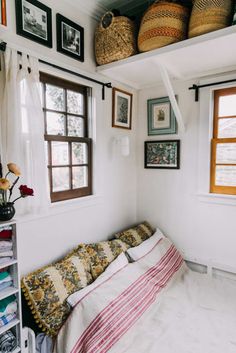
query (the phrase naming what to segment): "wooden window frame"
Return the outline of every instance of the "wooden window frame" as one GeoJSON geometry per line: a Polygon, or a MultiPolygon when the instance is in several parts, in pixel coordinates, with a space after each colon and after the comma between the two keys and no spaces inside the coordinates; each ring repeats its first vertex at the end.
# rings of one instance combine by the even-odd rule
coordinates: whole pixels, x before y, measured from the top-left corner
{"type": "Polygon", "coordinates": [[[225,163],[216,163],[216,155],[217,145],[221,143],[236,143],[236,137],[225,138],[218,138],[218,122],[220,119],[235,118],[236,120],[236,115],[219,117],[219,103],[220,97],[235,94],[236,96],[236,87],[227,88],[221,89],[214,91],[214,104],[213,127],[213,137],[211,141],[211,162],[210,185],[210,192],[212,193],[223,194],[236,195],[236,186],[220,186],[215,184],[216,168],[218,166],[236,166],[236,164],[225,163]]]}
{"type": "Polygon", "coordinates": [[[56,202],[92,195],[92,139],[88,137],[88,88],[84,86],[40,72],[40,80],[43,85],[43,101],[44,123],[45,129],[44,138],[47,143],[48,161],[48,168],[50,191],[51,202],[56,202]],[[45,97],[46,97],[45,90],[46,84],[48,84],[65,89],[65,107],[64,111],[60,111],[46,108],[46,104],[45,97]],[[53,112],[65,115],[65,136],[47,134],[47,121],[46,116],[47,112],[53,112]],[[69,167],[69,175],[70,189],[57,192],[53,191],[53,179],[52,170],[57,167],[69,167]],[[64,142],[68,143],[69,155],[69,165],[52,165],[52,142],[58,142],[64,142]],[[85,109],[84,114],[80,114],[68,113],[67,108],[66,99],[67,89],[82,94],[84,98],[84,105],[85,109]],[[88,185],[85,187],[74,189],[72,187],[72,167],[79,167],[87,166],[88,170],[88,185]],[[82,143],[86,143],[87,147],[88,159],[86,164],[72,164],[72,142],[82,143]],[[69,115],[84,119],[84,137],[68,136],[68,126],[67,121],[69,115]]]}

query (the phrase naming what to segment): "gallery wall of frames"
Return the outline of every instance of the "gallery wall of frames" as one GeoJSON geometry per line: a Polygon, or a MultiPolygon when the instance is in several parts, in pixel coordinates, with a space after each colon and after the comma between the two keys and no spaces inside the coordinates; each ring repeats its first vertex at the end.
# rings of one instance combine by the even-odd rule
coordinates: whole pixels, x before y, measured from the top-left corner
{"type": "MultiPolygon", "coordinates": [[[[52,40],[53,36],[52,15],[52,10],[41,2],[36,0],[15,0],[16,16],[16,30],[17,34],[50,48],[53,46],[52,40]]],[[[74,22],[58,13],[57,12],[56,16],[57,49],[57,51],[82,62],[84,62],[84,29],[79,24],[74,22]]],[[[1,0],[2,4],[7,0],[1,0]]]]}

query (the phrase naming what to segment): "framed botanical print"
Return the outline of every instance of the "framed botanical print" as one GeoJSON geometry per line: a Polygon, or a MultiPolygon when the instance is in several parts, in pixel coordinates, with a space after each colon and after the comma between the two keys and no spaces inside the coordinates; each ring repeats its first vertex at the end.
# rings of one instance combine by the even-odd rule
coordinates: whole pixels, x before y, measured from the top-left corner
{"type": "Polygon", "coordinates": [[[62,53],[73,58],[82,62],[84,62],[84,29],[80,26],[60,14],[56,14],[57,28],[57,51],[62,53]]]}
{"type": "Polygon", "coordinates": [[[120,128],[127,129],[131,130],[132,110],[132,94],[128,92],[121,90],[117,88],[113,88],[112,101],[112,126],[115,127],[120,128]]]}
{"type": "Polygon", "coordinates": [[[51,9],[39,1],[35,0],[15,0],[16,14],[16,28],[17,34],[32,40],[38,43],[46,46],[52,48],[52,18],[51,9]]]}
{"type": "Polygon", "coordinates": [[[147,101],[148,115],[148,135],[156,135],[173,134],[177,133],[177,125],[175,115],[168,97],[163,97],[161,98],[150,99],[147,101]]]}
{"type": "Polygon", "coordinates": [[[180,140],[161,140],[159,141],[145,141],[145,168],[150,168],[171,169],[180,169],[180,140]]]}

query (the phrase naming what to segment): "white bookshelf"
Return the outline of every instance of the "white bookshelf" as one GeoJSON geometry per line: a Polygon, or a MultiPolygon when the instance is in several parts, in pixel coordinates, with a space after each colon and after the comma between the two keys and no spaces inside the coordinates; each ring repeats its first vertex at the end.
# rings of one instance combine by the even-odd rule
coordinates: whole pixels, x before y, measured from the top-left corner
{"type": "Polygon", "coordinates": [[[17,242],[17,225],[14,220],[9,222],[0,222],[0,232],[6,227],[10,227],[12,232],[11,238],[13,243],[13,258],[0,265],[0,269],[7,268],[7,271],[11,274],[13,281],[13,285],[0,291],[0,300],[4,299],[12,295],[16,296],[18,310],[17,308],[17,317],[6,325],[0,328],[0,335],[9,330],[11,330],[16,337],[17,341],[17,348],[11,353],[16,353],[21,352],[21,346],[22,338],[21,340],[22,325],[21,302],[20,279],[19,267],[18,263],[17,242]]]}

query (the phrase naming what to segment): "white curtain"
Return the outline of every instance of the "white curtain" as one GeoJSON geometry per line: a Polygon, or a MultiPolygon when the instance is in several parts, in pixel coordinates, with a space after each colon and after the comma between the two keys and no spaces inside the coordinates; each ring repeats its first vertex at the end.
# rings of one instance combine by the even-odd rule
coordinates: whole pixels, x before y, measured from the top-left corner
{"type": "Polygon", "coordinates": [[[3,166],[10,162],[16,163],[20,168],[22,174],[18,183],[15,188],[14,197],[19,195],[18,187],[22,184],[34,189],[34,196],[19,200],[15,205],[18,214],[37,213],[48,210],[49,200],[47,170],[45,154],[44,131],[44,120],[40,96],[40,86],[39,77],[38,60],[25,54],[19,56],[15,50],[7,48],[2,58],[1,67],[1,77],[3,88],[2,102],[1,119],[1,154],[3,166]]]}

